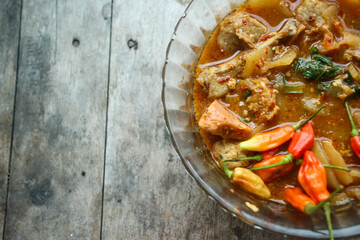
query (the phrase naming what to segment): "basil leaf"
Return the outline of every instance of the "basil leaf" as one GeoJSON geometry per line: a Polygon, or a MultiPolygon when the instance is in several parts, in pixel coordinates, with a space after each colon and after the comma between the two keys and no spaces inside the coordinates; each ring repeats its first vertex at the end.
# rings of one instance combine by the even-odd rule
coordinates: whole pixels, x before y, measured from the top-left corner
{"type": "Polygon", "coordinates": [[[333,66],[333,64],[331,58],[315,53],[317,50],[315,52],[314,47],[311,50],[312,58],[311,60],[307,60],[302,58],[298,58],[295,62],[294,67],[295,70],[303,75],[305,79],[310,80],[324,80],[332,78],[336,76],[342,69],[342,67],[338,66],[333,66]]]}
{"type": "Polygon", "coordinates": [[[316,61],[320,62],[324,64],[332,67],[333,65],[332,60],[331,58],[318,54],[314,54],[312,58],[316,61]]]}

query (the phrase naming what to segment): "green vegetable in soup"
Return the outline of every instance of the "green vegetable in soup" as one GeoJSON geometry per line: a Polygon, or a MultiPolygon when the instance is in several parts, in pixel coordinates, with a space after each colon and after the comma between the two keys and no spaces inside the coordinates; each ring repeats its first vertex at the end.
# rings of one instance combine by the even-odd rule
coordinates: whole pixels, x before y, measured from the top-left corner
{"type": "Polygon", "coordinates": [[[331,86],[332,82],[330,81],[326,82],[322,82],[318,84],[317,89],[319,92],[323,92],[327,91],[330,86],[331,86]]]}
{"type": "Polygon", "coordinates": [[[244,96],[245,100],[251,96],[251,94],[252,94],[250,90],[245,90],[244,92],[244,96]]]}
{"type": "Polygon", "coordinates": [[[305,79],[312,80],[323,80],[330,79],[336,76],[343,68],[339,66],[333,66],[332,59],[329,57],[324,56],[317,53],[318,51],[316,47],[312,47],[310,51],[311,60],[300,58],[297,59],[294,65],[295,70],[303,75],[305,79]]]}

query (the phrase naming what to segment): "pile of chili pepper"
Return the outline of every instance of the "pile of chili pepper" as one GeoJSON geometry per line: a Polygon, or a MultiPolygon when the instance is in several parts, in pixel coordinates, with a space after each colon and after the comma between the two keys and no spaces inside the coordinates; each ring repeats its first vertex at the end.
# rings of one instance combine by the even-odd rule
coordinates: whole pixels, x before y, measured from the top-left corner
{"type": "Polygon", "coordinates": [[[358,158],[360,158],[360,134],[358,130],[357,130],[355,125],[350,111],[348,105],[347,101],[345,101],[345,104],[349,119],[351,124],[352,130],[350,134],[350,144],[352,149],[358,158]]]}
{"type": "MultiPolygon", "coordinates": [[[[253,175],[247,173],[248,180],[250,180],[249,176],[251,175],[252,180],[258,184],[257,190],[251,189],[252,185],[248,182],[244,188],[260,196],[270,197],[265,183],[280,177],[286,175],[295,169],[296,165],[300,165],[297,178],[301,187],[289,188],[285,188],[285,201],[304,213],[308,214],[312,214],[320,209],[324,210],[329,230],[330,239],[333,239],[332,226],[330,216],[330,199],[343,188],[339,187],[331,195],[327,189],[327,184],[325,167],[334,167],[336,166],[323,165],[310,150],[313,146],[315,137],[313,126],[311,119],[325,107],[323,106],[312,115],[309,118],[297,125],[280,127],[273,130],[257,134],[248,140],[240,143],[240,148],[248,150],[262,152],[252,157],[236,159],[221,160],[225,171],[230,178],[239,182],[239,176],[235,176],[236,168],[234,172],[228,169],[226,163],[232,161],[253,160],[260,161],[248,169],[254,173],[253,175]],[[279,146],[291,139],[287,154],[276,155],[279,151],[279,146]],[[300,132],[295,132],[300,128],[300,132]],[[256,176],[260,177],[260,180],[255,177],[256,176]]],[[[351,146],[355,152],[360,154],[360,134],[355,128],[350,114],[348,109],[350,121],[352,122],[353,130],[352,137],[356,137],[351,146]]],[[[347,168],[336,167],[337,169],[349,171],[347,168]]],[[[245,185],[242,181],[240,185],[245,185]]]]}

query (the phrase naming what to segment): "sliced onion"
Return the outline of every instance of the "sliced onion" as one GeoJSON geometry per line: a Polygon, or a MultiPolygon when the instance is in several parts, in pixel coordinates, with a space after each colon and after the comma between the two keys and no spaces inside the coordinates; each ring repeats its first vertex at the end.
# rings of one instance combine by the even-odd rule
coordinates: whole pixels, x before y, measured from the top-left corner
{"type": "MultiPolygon", "coordinates": [[[[330,161],[330,164],[336,166],[347,168],[347,166],[344,160],[339,152],[335,149],[330,141],[323,141],[323,146],[326,153],[330,161]]],[[[340,181],[340,183],[346,186],[352,183],[353,179],[349,172],[344,171],[340,170],[334,170],[338,180],[340,181]]]]}
{"type": "MultiPolygon", "coordinates": [[[[323,165],[324,164],[330,165],[330,161],[329,161],[328,157],[323,148],[323,146],[320,141],[316,140],[312,149],[311,149],[315,155],[323,165]]],[[[326,169],[326,175],[328,186],[334,189],[338,188],[340,185],[340,184],[337,178],[333,169],[327,168],[326,169]]]]}

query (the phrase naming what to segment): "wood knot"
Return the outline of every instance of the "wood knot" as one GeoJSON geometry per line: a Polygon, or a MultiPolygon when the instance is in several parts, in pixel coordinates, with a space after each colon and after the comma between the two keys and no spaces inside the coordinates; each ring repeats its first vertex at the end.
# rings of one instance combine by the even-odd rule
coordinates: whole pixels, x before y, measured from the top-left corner
{"type": "Polygon", "coordinates": [[[76,38],[74,38],[72,42],[72,44],[74,47],[78,47],[80,44],[80,40],[76,38]]]}
{"type": "Polygon", "coordinates": [[[129,48],[130,49],[134,48],[136,51],[138,48],[138,42],[135,40],[132,39],[128,40],[127,44],[129,48]]]}

